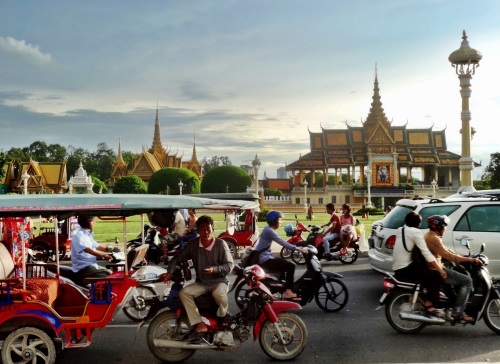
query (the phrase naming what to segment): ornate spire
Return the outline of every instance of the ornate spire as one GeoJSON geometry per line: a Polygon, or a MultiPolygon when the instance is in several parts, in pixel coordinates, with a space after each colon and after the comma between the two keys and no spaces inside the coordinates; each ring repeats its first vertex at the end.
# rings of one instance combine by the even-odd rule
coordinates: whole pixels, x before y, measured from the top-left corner
{"type": "Polygon", "coordinates": [[[390,129],[390,123],[384,112],[382,105],[378,80],[377,69],[375,70],[374,93],[372,97],[372,101],[370,110],[368,115],[365,121],[365,125],[373,125],[382,124],[385,128],[390,129]]]}
{"type": "Polygon", "coordinates": [[[117,159],[116,163],[119,164],[125,164],[125,163],[123,159],[121,145],[121,138],[119,138],[119,143],[117,159]]]}
{"type": "Polygon", "coordinates": [[[153,143],[151,148],[152,154],[156,151],[163,151],[163,147],[161,141],[160,132],[160,128],[158,112],[158,105],[157,105],[155,122],[155,126],[153,143]]]}

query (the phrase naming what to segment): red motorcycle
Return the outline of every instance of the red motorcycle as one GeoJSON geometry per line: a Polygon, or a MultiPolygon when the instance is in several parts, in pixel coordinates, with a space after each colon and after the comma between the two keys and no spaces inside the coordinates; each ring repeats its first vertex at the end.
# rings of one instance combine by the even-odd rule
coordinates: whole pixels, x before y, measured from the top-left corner
{"type": "MultiPolygon", "coordinates": [[[[170,295],[165,302],[159,302],[160,309],[152,307],[149,314],[144,323],[154,316],[149,325],[147,332],[147,344],[152,354],[161,361],[172,362],[177,362],[185,360],[192,356],[196,350],[217,350],[223,352],[241,347],[245,341],[249,339],[252,329],[254,340],[259,340],[262,350],[270,357],[276,360],[291,360],[299,356],[304,349],[308,338],[308,331],[302,319],[295,314],[287,311],[302,308],[298,303],[287,301],[274,301],[273,295],[267,287],[260,281],[265,279],[265,274],[261,267],[256,265],[245,268],[244,276],[251,292],[247,305],[239,312],[232,316],[228,328],[221,328],[216,315],[217,305],[210,294],[201,296],[196,299],[196,303],[201,315],[209,330],[194,342],[190,340],[192,333],[184,308],[180,304],[178,297],[178,292],[182,287],[184,279],[181,275],[174,273],[172,279],[173,283],[170,295]]],[[[189,269],[184,266],[183,275],[190,274],[189,269]]]]}
{"type": "MultiPolygon", "coordinates": [[[[301,246],[314,245],[318,251],[318,257],[327,261],[333,261],[340,260],[341,263],[346,264],[351,264],[356,261],[360,253],[359,240],[359,236],[348,244],[347,249],[347,254],[343,255],[334,254],[341,250],[341,244],[338,238],[330,242],[330,249],[329,254],[324,254],[323,239],[323,235],[320,233],[321,227],[313,225],[309,225],[310,233],[306,239],[306,241],[298,243],[301,246]]],[[[294,251],[291,255],[292,261],[298,265],[302,265],[306,263],[306,259],[300,251],[294,251]]]]}
{"type": "MultiPolygon", "coordinates": [[[[295,215],[296,225],[294,228],[292,224],[287,224],[284,228],[285,233],[287,237],[291,237],[286,241],[292,244],[296,245],[300,243],[304,243],[305,239],[302,237],[302,233],[306,232],[310,232],[307,227],[298,221],[297,215],[295,215]]],[[[292,255],[292,251],[284,247],[280,250],[280,256],[285,259],[289,259],[292,255]]]]}

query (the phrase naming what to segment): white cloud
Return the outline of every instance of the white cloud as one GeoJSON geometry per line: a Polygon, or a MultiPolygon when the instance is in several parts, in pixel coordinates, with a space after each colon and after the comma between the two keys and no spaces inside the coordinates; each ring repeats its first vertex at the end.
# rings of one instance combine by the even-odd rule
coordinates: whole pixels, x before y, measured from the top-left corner
{"type": "Polygon", "coordinates": [[[23,40],[18,40],[11,37],[0,37],[0,50],[6,51],[6,52],[22,56],[30,60],[42,63],[51,63],[52,59],[51,55],[46,53],[41,52],[39,46],[30,44],[23,40]]]}

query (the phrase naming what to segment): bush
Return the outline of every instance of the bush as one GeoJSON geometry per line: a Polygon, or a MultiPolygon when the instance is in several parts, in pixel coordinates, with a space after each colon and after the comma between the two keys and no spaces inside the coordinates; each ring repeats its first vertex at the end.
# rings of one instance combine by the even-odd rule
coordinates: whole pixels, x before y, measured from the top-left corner
{"type": "Polygon", "coordinates": [[[145,183],[142,179],[135,175],[126,176],[119,179],[115,184],[113,191],[114,194],[145,194],[147,191],[147,187],[145,183]]]}
{"type": "Polygon", "coordinates": [[[196,194],[200,192],[200,182],[195,173],[189,170],[181,168],[164,168],[152,174],[149,182],[147,191],[151,194],[161,194],[180,195],[180,190],[179,183],[181,180],[183,184],[182,189],[182,194],[196,194]]]}
{"type": "Polygon", "coordinates": [[[201,193],[224,193],[228,192],[233,193],[246,192],[247,187],[251,186],[252,180],[246,171],[242,167],[231,166],[222,166],[211,169],[203,178],[201,185],[201,193]]]}

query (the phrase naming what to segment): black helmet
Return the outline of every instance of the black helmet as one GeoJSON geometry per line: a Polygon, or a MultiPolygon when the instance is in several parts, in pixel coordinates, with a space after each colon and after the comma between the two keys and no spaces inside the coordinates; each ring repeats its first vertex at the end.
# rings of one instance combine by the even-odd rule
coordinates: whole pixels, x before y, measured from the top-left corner
{"type": "Polygon", "coordinates": [[[284,217],[284,216],[281,212],[277,211],[270,211],[266,216],[266,220],[269,226],[276,226],[278,222],[279,219],[284,217]]]}
{"type": "Polygon", "coordinates": [[[449,225],[450,221],[448,217],[444,215],[434,215],[429,217],[428,216],[427,222],[428,220],[428,225],[430,230],[440,230],[449,225]]]}

